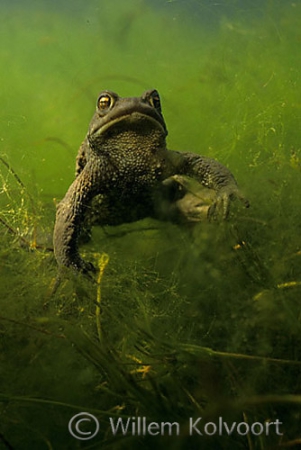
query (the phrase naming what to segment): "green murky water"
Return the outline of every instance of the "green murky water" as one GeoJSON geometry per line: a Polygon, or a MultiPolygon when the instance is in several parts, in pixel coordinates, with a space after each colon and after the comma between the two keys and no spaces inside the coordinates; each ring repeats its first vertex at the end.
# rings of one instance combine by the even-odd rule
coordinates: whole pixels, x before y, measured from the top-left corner
{"type": "MultiPolygon", "coordinates": [[[[264,2],[220,1],[90,1],[34,2],[1,3],[0,217],[0,449],[121,449],[144,448],[264,449],[298,445],[300,438],[300,324],[301,252],[300,221],[301,164],[300,41],[301,2],[268,1],[264,2]],[[51,297],[57,269],[51,249],[56,202],[62,198],[73,179],[76,154],[94,110],[96,95],[105,88],[126,96],[137,96],[152,86],[159,90],[169,131],[168,148],[193,151],[216,158],[230,168],[251,204],[249,211],[235,203],[228,223],[200,225],[191,233],[172,225],[145,220],[141,223],[93,231],[92,241],[81,249],[98,266],[104,252],[110,257],[97,284],[70,273],[51,297]],[[131,430],[113,435],[110,419],[144,417],[150,422],[178,422],[180,433],[138,436],[131,430]],[[77,439],[67,430],[71,417],[83,410],[94,414],[101,427],[92,439],[77,439]],[[229,424],[246,422],[238,431],[218,433],[219,417],[229,424]],[[189,433],[190,418],[202,417],[198,432],[189,433]],[[280,421],[280,429],[273,424],[267,437],[266,423],[280,421]]],[[[94,421],[79,424],[80,438],[90,438],[95,429],[94,421]]]]}

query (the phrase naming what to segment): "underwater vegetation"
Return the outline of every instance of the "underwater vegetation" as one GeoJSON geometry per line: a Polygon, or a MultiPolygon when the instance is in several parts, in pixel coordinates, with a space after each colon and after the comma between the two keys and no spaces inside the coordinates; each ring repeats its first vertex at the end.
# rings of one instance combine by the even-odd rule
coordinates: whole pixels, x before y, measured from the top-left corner
{"type": "MultiPolygon", "coordinates": [[[[134,449],[138,448],[207,449],[266,449],[299,448],[301,441],[301,302],[301,262],[300,207],[301,175],[300,33],[301,2],[221,2],[222,6],[204,1],[110,1],[81,2],[54,4],[29,2],[26,6],[1,5],[1,72],[0,179],[0,449],[134,449]],[[138,95],[147,88],[157,88],[162,95],[163,110],[169,132],[168,147],[196,152],[215,158],[230,168],[251,205],[247,211],[235,201],[229,219],[223,223],[200,223],[192,229],[148,220],[116,227],[93,228],[92,241],[82,246],[81,253],[99,269],[93,282],[82,275],[66,272],[59,283],[52,245],[55,208],[73,179],[76,153],[92,116],[97,92],[107,88],[125,95],[138,95]],[[93,439],[79,440],[67,428],[73,416],[85,411],[95,416],[100,427],[93,439]],[[144,424],[174,423],[171,433],[166,432],[138,434],[138,423],[144,424]],[[118,419],[131,420],[127,433],[111,432],[118,419]]],[[[89,437],[91,422],[80,423],[82,437],[89,437]]]]}

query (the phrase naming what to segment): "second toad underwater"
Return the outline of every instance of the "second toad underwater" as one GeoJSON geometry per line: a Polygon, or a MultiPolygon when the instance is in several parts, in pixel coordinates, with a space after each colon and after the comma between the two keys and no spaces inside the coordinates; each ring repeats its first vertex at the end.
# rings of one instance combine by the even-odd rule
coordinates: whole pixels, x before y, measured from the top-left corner
{"type": "Polygon", "coordinates": [[[81,258],[78,247],[81,234],[88,232],[92,225],[116,225],[137,221],[147,217],[178,223],[188,223],[204,220],[204,216],[209,219],[218,216],[224,219],[228,216],[230,199],[238,198],[248,207],[249,203],[239,192],[236,181],[230,171],[216,160],[193,153],[168,150],[166,146],[167,131],[161,108],[160,96],[156,90],[148,90],[140,97],[123,98],[110,91],[103,91],[98,97],[96,111],[90,123],[87,135],[79,149],[76,161],[76,177],[62,201],[58,204],[54,232],[54,253],[59,266],[71,267],[82,272],[95,271],[94,266],[81,258]],[[201,195],[194,193],[190,186],[194,178],[202,191],[201,195]]]}

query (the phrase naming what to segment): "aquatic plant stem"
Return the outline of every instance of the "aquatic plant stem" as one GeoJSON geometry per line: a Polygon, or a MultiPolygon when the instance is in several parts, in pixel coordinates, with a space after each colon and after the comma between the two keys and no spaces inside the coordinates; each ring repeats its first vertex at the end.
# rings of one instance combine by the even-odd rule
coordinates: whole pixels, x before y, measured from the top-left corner
{"type": "Polygon", "coordinates": [[[105,253],[104,253],[100,256],[98,264],[99,271],[97,279],[97,291],[96,304],[97,302],[96,311],[96,322],[98,335],[100,342],[102,335],[101,330],[100,315],[101,309],[100,311],[101,299],[101,282],[105,268],[107,265],[109,261],[109,256],[105,253]]]}
{"type": "MultiPolygon", "coordinates": [[[[27,195],[29,199],[34,216],[36,216],[36,210],[35,203],[32,197],[27,190],[25,185],[20,178],[16,172],[11,166],[4,158],[0,156],[0,161],[8,170],[10,172],[27,195]]],[[[30,248],[37,248],[37,244],[36,240],[37,234],[35,223],[34,225],[33,236],[33,240],[30,244],[30,248]]],[[[3,219],[2,222],[3,224],[3,219]]]]}

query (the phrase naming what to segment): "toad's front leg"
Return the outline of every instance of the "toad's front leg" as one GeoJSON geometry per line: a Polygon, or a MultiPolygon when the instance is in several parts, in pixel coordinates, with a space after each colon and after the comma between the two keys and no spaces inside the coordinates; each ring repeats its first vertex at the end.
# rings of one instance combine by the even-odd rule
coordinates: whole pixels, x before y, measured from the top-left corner
{"type": "Polygon", "coordinates": [[[224,219],[227,218],[229,211],[230,200],[237,198],[244,203],[245,207],[249,207],[249,203],[240,192],[235,179],[230,171],[216,160],[198,155],[193,153],[185,152],[169,151],[169,157],[176,173],[195,178],[197,180],[203,185],[217,192],[216,199],[213,203],[208,212],[209,219],[212,217],[220,216],[224,219]]]}
{"type": "Polygon", "coordinates": [[[79,254],[78,245],[78,240],[84,219],[92,199],[96,194],[100,193],[101,185],[103,185],[103,180],[101,176],[101,171],[99,166],[88,163],[74,181],[68,190],[62,201],[58,204],[53,239],[55,257],[59,266],[69,267],[86,273],[95,270],[93,265],[84,261],[79,254]]]}

